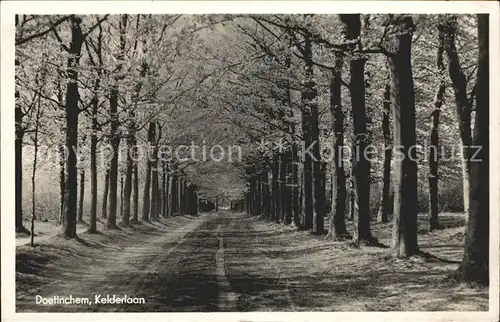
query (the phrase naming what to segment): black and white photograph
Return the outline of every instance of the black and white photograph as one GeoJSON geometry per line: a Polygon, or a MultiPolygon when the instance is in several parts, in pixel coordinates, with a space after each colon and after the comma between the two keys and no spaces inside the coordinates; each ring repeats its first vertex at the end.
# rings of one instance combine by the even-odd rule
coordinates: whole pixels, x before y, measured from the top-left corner
{"type": "Polygon", "coordinates": [[[57,313],[53,319],[73,320],[81,313],[114,313],[104,319],[133,319],[236,321],[335,320],[356,312],[372,312],[361,319],[392,320],[497,321],[499,301],[498,184],[499,87],[498,2],[379,2],[293,1],[247,2],[110,1],[101,7],[99,1],[49,2],[12,1],[2,3],[1,181],[2,240],[2,321],[33,319],[40,313],[57,313]],[[231,312],[236,315],[206,317],[203,313],[231,312]],[[321,311],[321,317],[307,316],[321,311]]]}

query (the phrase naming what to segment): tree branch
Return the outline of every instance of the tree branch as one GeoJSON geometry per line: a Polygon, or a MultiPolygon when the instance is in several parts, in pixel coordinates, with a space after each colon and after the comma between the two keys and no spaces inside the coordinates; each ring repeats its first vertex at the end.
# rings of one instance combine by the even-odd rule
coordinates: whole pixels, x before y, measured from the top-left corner
{"type": "Polygon", "coordinates": [[[51,24],[50,28],[47,29],[43,31],[32,35],[25,38],[15,40],[15,46],[19,46],[23,44],[36,38],[42,37],[43,36],[49,33],[54,30],[58,26],[68,19],[71,16],[65,16],[51,24]]]}
{"type": "Polygon", "coordinates": [[[96,28],[103,22],[108,19],[109,14],[107,14],[101,19],[97,20],[96,24],[95,24],[91,27],[89,29],[83,36],[84,39],[96,28]]]}
{"type": "Polygon", "coordinates": [[[56,29],[55,28],[51,30],[62,48],[67,52],[71,52],[70,51],[69,47],[64,44],[58,33],[56,29]]]}

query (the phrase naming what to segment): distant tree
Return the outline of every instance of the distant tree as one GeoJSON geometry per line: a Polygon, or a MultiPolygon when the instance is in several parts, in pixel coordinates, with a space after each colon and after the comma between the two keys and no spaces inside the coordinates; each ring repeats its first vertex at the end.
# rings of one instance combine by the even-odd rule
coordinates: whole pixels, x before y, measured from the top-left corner
{"type": "Polygon", "coordinates": [[[104,188],[102,206],[102,218],[106,219],[107,217],[107,208],[109,192],[109,183],[110,171],[109,166],[107,166],[105,171],[104,188]]]}
{"type": "Polygon", "coordinates": [[[383,113],[382,128],[384,140],[384,148],[383,181],[381,201],[377,218],[377,221],[384,223],[388,222],[388,214],[390,205],[389,194],[390,190],[391,174],[392,146],[392,141],[390,127],[390,113],[391,109],[390,100],[390,85],[388,82],[385,86],[384,90],[383,113]]]}
{"type": "MultiPolygon", "coordinates": [[[[35,195],[36,187],[36,173],[38,158],[39,133],[40,123],[40,119],[42,115],[41,101],[41,97],[39,95],[37,99],[37,104],[35,116],[35,125],[33,141],[34,149],[33,165],[32,174],[32,213],[31,220],[30,239],[30,243],[31,247],[35,247],[34,239],[35,233],[34,228],[35,230],[36,208],[36,199],[35,195]]],[[[44,81],[45,75],[41,76],[42,77],[42,81],[44,81]]],[[[45,74],[45,72],[41,73],[45,74]]]]}
{"type": "Polygon", "coordinates": [[[429,225],[431,231],[439,228],[438,213],[438,184],[439,178],[438,174],[439,140],[439,127],[441,108],[444,98],[446,87],[444,77],[444,64],[443,60],[444,44],[444,38],[445,36],[441,29],[439,32],[438,46],[436,58],[436,63],[439,73],[438,78],[438,86],[434,100],[434,109],[431,114],[432,120],[432,126],[430,136],[430,142],[428,159],[429,163],[429,209],[430,213],[429,220],[429,225]]]}
{"type": "MultiPolygon", "coordinates": [[[[152,157],[151,164],[152,162],[151,185],[151,193],[150,214],[150,218],[159,218],[158,206],[160,205],[159,184],[158,150],[158,146],[161,139],[162,129],[161,125],[157,122],[157,134],[153,138],[153,144],[154,144],[152,153],[152,157]]],[[[182,191],[184,192],[184,187],[182,191]]],[[[184,197],[182,194],[182,198],[184,197]]]]}
{"type": "Polygon", "coordinates": [[[146,175],[145,180],[143,196],[143,200],[142,219],[144,221],[149,221],[150,217],[150,209],[151,175],[153,163],[152,161],[153,155],[153,146],[156,135],[156,124],[153,120],[149,124],[148,135],[148,139],[149,147],[148,145],[147,164],[146,175]]]}

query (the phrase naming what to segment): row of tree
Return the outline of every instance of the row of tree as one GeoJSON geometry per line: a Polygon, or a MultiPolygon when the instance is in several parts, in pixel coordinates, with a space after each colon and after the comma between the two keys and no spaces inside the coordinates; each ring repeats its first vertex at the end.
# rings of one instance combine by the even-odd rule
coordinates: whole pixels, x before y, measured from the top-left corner
{"type": "MultiPolygon", "coordinates": [[[[280,18],[256,17],[258,23],[292,38],[302,64],[304,79],[299,83],[300,99],[298,106],[301,122],[301,130],[299,136],[293,124],[282,123],[286,128],[289,144],[287,149],[273,149],[257,158],[251,158],[247,166],[248,190],[245,199],[247,212],[287,224],[294,222],[299,229],[310,230],[316,234],[325,233],[324,220],[329,210],[330,219],[329,238],[347,238],[346,218],[353,218],[354,229],[352,238],[355,243],[378,244],[370,230],[370,186],[371,182],[370,159],[364,152],[371,142],[365,89],[369,89],[365,66],[375,55],[383,56],[387,66],[387,76],[383,85],[383,102],[379,112],[383,115],[381,123],[385,152],[382,172],[383,176],[378,221],[387,222],[389,209],[393,212],[392,248],[396,256],[405,257],[419,254],[417,238],[417,156],[414,148],[417,144],[415,94],[412,59],[415,24],[410,15],[389,15],[382,20],[383,38],[374,46],[362,42],[363,28],[370,28],[366,22],[363,27],[361,15],[339,15],[338,26],[342,31],[341,42],[332,43],[302,24],[280,18]],[[327,163],[321,159],[318,124],[321,117],[318,112],[317,85],[313,67],[322,63],[316,61],[312,46],[323,46],[332,51],[333,61],[330,76],[329,91],[332,135],[334,144],[329,197],[325,191],[327,163]],[[346,177],[344,148],[347,143],[358,154],[351,159],[350,176],[346,177]],[[347,88],[351,105],[346,109],[342,107],[342,86],[347,88]],[[405,158],[394,158],[391,173],[392,143],[405,158]],[[344,61],[347,63],[350,81],[347,85],[343,80],[344,61]],[[299,150],[300,141],[305,142],[305,148],[315,143],[309,154],[299,150]],[[393,205],[389,205],[389,185],[394,190],[393,205]],[[347,134],[345,124],[346,119],[352,124],[347,134]],[[392,134],[389,126],[392,119],[392,134]]],[[[488,282],[488,231],[489,223],[487,175],[488,167],[488,15],[478,15],[477,24],[479,47],[477,61],[477,76],[472,91],[468,93],[466,77],[460,64],[456,42],[458,32],[457,15],[438,17],[436,25],[436,70],[438,74],[432,107],[428,158],[429,226],[431,230],[440,228],[438,217],[438,182],[440,113],[443,105],[446,87],[446,75],[450,78],[455,99],[457,122],[462,145],[464,208],[469,214],[464,259],[457,273],[461,279],[488,282]],[[474,136],[472,136],[471,123],[473,106],[475,106],[474,136]],[[448,76],[444,64],[445,54],[448,65],[448,76]]],[[[284,101],[282,114],[295,113],[290,101],[290,92],[295,86],[289,81],[278,84],[279,96],[284,101]]],[[[281,61],[275,60],[285,70],[289,70],[292,53],[288,52],[281,61]]],[[[279,118],[283,116],[270,113],[266,117],[279,118]]]]}
{"type": "MultiPolygon", "coordinates": [[[[16,231],[24,232],[22,203],[23,147],[24,135],[34,133],[31,143],[35,146],[32,179],[33,202],[31,235],[33,244],[33,226],[35,217],[35,193],[38,147],[43,143],[54,143],[60,146],[60,218],[62,225],[62,236],[75,239],[77,221],[83,221],[86,161],[90,161],[90,197],[89,232],[97,232],[98,172],[104,173],[101,217],[106,218],[106,227],[112,229],[117,226],[118,194],[121,190],[120,220],[125,226],[140,219],[145,221],[175,214],[197,214],[197,188],[186,176],[182,165],[162,159],[159,147],[169,133],[161,132],[167,122],[161,117],[161,112],[173,113],[175,108],[171,102],[173,97],[195,86],[182,87],[183,77],[174,74],[170,67],[164,68],[155,60],[178,54],[170,51],[173,45],[178,52],[183,51],[177,43],[161,41],[166,31],[180,16],[168,17],[162,20],[151,16],[130,16],[126,14],[114,17],[68,15],[54,21],[49,17],[21,15],[16,17],[16,156],[16,231]],[[97,156],[99,144],[108,143],[112,150],[109,160],[99,168],[97,156]],[[159,105],[157,96],[167,82],[175,84],[177,92],[159,105]],[[139,172],[138,151],[136,147],[141,140],[147,144],[145,171],[139,172]],[[90,143],[90,160],[76,152],[90,143]],[[119,160],[119,148],[125,143],[128,149],[125,157],[119,160]],[[149,57],[146,52],[152,47],[158,50],[160,57],[149,57]],[[143,182],[142,202],[139,203],[139,182],[143,182]],[[120,191],[118,187],[120,167],[123,173],[120,191]],[[38,49],[45,44],[49,45],[46,51],[38,49]],[[78,195],[78,174],[80,170],[80,187],[78,195]],[[50,67],[55,67],[55,72],[50,73],[50,67]],[[141,130],[147,135],[141,139],[141,130]]],[[[187,43],[193,32],[192,28],[181,33],[187,43]]]]}

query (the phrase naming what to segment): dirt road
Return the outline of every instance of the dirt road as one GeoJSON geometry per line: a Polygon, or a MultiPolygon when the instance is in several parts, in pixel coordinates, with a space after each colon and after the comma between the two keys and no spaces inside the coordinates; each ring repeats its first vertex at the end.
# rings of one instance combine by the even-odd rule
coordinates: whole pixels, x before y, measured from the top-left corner
{"type": "MultiPolygon", "coordinates": [[[[137,312],[302,311],[309,310],[332,311],[428,310],[454,310],[461,308],[480,310],[487,307],[487,289],[466,287],[452,282],[444,282],[443,278],[458,265],[449,261],[398,260],[391,257],[387,248],[354,248],[343,242],[327,241],[321,237],[246,215],[222,212],[190,217],[173,217],[174,223],[142,224],[135,227],[127,227],[118,232],[106,231],[101,235],[84,235],[80,241],[54,241],[34,250],[22,245],[17,252],[16,308],[18,312],[137,312]],[[88,301],[78,304],[59,304],[45,305],[37,302],[37,297],[44,300],[72,297],[88,301]],[[122,300],[127,295],[129,303],[102,302],[114,297],[122,300]]],[[[422,235],[421,244],[423,249],[440,249],[443,257],[460,258],[461,243],[453,242],[442,233],[422,235]]],[[[448,235],[457,232],[452,228],[448,235]]]]}

